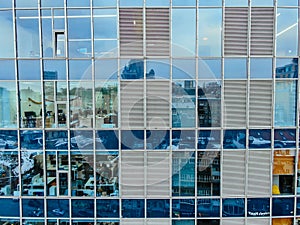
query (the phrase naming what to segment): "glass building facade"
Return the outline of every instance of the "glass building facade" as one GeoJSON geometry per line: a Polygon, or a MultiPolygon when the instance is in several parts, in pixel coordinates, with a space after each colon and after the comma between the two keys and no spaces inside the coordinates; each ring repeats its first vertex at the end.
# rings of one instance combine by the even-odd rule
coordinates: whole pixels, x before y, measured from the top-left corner
{"type": "Polygon", "coordinates": [[[300,225],[300,178],[298,77],[299,45],[299,0],[293,0],[0,0],[0,207],[0,225],[19,224],[30,225],[91,225],[267,225],[300,225]]]}

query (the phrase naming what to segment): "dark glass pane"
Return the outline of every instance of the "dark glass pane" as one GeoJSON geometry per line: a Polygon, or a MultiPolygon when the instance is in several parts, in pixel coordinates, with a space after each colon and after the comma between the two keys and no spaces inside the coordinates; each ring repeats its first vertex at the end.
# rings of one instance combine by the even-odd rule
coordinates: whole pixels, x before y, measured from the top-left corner
{"type": "Polygon", "coordinates": [[[93,150],[94,142],[93,131],[81,130],[73,131],[73,129],[70,133],[71,143],[71,148],[72,150],[76,149],[81,150],[93,150]]]}
{"type": "Polygon", "coordinates": [[[195,215],[195,200],[193,199],[173,199],[172,202],[172,216],[173,218],[180,217],[180,218],[185,217],[194,217],[195,215]]]}
{"type": "Polygon", "coordinates": [[[296,131],[293,129],[275,129],[274,134],[274,148],[295,148],[296,146],[296,131]]]}
{"type": "Polygon", "coordinates": [[[119,138],[118,131],[108,130],[100,130],[96,132],[96,149],[98,150],[113,149],[118,150],[119,146],[119,138]]]}
{"type": "Polygon", "coordinates": [[[223,203],[222,216],[225,217],[244,217],[245,215],[245,201],[246,200],[237,198],[234,198],[230,199],[223,199],[223,203]]]}
{"type": "Polygon", "coordinates": [[[122,199],[122,217],[125,218],[144,218],[145,213],[144,210],[144,199],[122,199]]]}
{"type": "Polygon", "coordinates": [[[254,129],[250,129],[252,130],[249,130],[249,139],[248,137],[249,143],[249,148],[271,148],[271,130],[254,129]]]}
{"type": "Polygon", "coordinates": [[[167,130],[147,130],[146,133],[146,137],[147,145],[146,145],[148,150],[161,149],[168,149],[170,146],[170,132],[167,130]]]}
{"type": "Polygon", "coordinates": [[[195,131],[191,130],[173,130],[172,133],[172,148],[173,150],[180,149],[195,149],[195,131]]]}
{"type": "Polygon", "coordinates": [[[218,199],[198,199],[197,204],[197,217],[220,217],[220,200],[218,199]]]}
{"type": "Polygon", "coordinates": [[[46,142],[46,149],[68,149],[68,140],[69,140],[67,131],[46,131],[45,133],[46,139],[45,144],[46,142]]]}
{"type": "Polygon", "coordinates": [[[20,134],[21,149],[29,149],[27,150],[42,149],[43,147],[43,134],[41,130],[24,130],[26,131],[21,131],[20,134]]]}
{"type": "Polygon", "coordinates": [[[121,149],[144,149],[144,131],[142,130],[122,130],[121,133],[121,149]]]}
{"type": "Polygon", "coordinates": [[[248,212],[247,215],[249,217],[257,217],[270,216],[270,199],[268,198],[249,198],[251,199],[247,199],[247,208],[248,212]]]}
{"type": "Polygon", "coordinates": [[[170,200],[160,199],[148,199],[147,202],[147,218],[169,218],[170,214],[170,200]]]}
{"type": "Polygon", "coordinates": [[[44,200],[42,199],[23,199],[22,204],[22,208],[23,216],[26,217],[44,217],[44,200]]]}
{"type": "Polygon", "coordinates": [[[72,217],[78,217],[89,218],[94,217],[94,200],[77,199],[73,199],[72,202],[72,217]]]}
{"type": "Polygon", "coordinates": [[[48,199],[47,202],[47,216],[50,217],[61,217],[66,218],[64,217],[69,217],[69,201],[64,199],[48,199]]]}
{"type": "Polygon", "coordinates": [[[272,216],[292,216],[294,213],[294,198],[273,198],[272,201],[272,216]]]}
{"type": "Polygon", "coordinates": [[[119,200],[113,200],[101,199],[103,200],[97,199],[96,207],[97,213],[97,217],[102,218],[119,218],[119,200]]]}
{"type": "Polygon", "coordinates": [[[200,149],[220,149],[221,147],[221,139],[220,131],[218,130],[199,130],[198,133],[199,133],[198,137],[198,141],[197,148],[200,149]]]}
{"type": "Polygon", "coordinates": [[[224,133],[223,148],[226,149],[245,149],[246,145],[246,131],[244,130],[225,130],[224,133]]]}

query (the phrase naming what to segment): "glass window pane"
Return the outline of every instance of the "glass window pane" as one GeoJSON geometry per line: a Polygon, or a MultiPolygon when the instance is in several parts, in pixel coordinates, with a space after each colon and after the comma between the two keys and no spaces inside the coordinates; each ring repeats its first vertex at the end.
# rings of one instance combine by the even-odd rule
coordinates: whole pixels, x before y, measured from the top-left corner
{"type": "Polygon", "coordinates": [[[116,40],[94,40],[94,56],[97,58],[116,58],[118,54],[118,41],[116,40]]]}
{"type": "Polygon", "coordinates": [[[121,133],[121,149],[144,149],[144,131],[142,130],[122,130],[121,133]]]}
{"type": "Polygon", "coordinates": [[[119,218],[119,200],[97,199],[96,207],[97,213],[97,217],[106,218],[119,218]]]}
{"type": "Polygon", "coordinates": [[[196,89],[194,80],[187,80],[183,81],[177,81],[172,84],[172,127],[195,127],[195,89],[196,89]]]}
{"type": "Polygon", "coordinates": [[[143,0],[130,0],[132,1],[124,0],[120,0],[120,3],[119,3],[121,7],[124,6],[143,6],[143,0]]]}
{"type": "Polygon", "coordinates": [[[86,199],[72,199],[71,203],[72,213],[71,217],[86,218],[93,218],[94,216],[94,200],[86,199]]]}
{"type": "Polygon", "coordinates": [[[169,218],[170,214],[170,200],[164,199],[148,199],[147,202],[147,218],[169,218]]]}
{"type": "Polygon", "coordinates": [[[195,78],[196,68],[196,64],[195,60],[183,59],[175,59],[173,60],[172,69],[172,75],[173,79],[191,79],[195,78]]]}
{"type": "Polygon", "coordinates": [[[93,11],[94,15],[93,19],[94,21],[94,37],[95,39],[100,38],[105,38],[103,39],[110,38],[117,38],[117,11],[115,10],[109,9],[98,9],[93,11]]]}
{"type": "Polygon", "coordinates": [[[247,207],[248,213],[246,214],[250,217],[255,217],[270,216],[270,199],[268,198],[248,198],[247,201],[247,207]]]}
{"type": "Polygon", "coordinates": [[[144,218],[144,201],[146,200],[142,199],[122,199],[122,217],[125,218],[144,218]]]}
{"type": "Polygon", "coordinates": [[[251,6],[273,6],[274,2],[274,0],[252,0],[251,2],[251,6]]]}
{"type": "Polygon", "coordinates": [[[90,5],[90,0],[66,0],[67,4],[67,7],[89,7],[90,5]]]}
{"type": "MultiPolygon", "coordinates": [[[[222,0],[209,0],[211,1],[203,0],[199,0],[199,6],[222,6],[222,0]]],[[[177,0],[179,1],[181,0],[177,0]]]]}
{"type": "Polygon", "coordinates": [[[22,202],[22,210],[23,214],[21,214],[25,217],[44,217],[44,200],[42,199],[24,199],[22,202]]]}
{"type": "MultiPolygon", "coordinates": [[[[197,209],[198,217],[219,217],[220,215],[220,200],[218,199],[198,199],[197,205],[197,209]]],[[[210,223],[206,223],[206,225],[210,225],[210,223]]],[[[214,222],[213,225],[215,225],[214,222]]],[[[198,225],[198,223],[196,224],[198,225]]]]}
{"type": "Polygon", "coordinates": [[[3,128],[9,128],[16,127],[17,125],[17,120],[18,116],[17,115],[16,88],[16,84],[13,82],[0,82],[0,127],[3,128]]]}
{"type": "Polygon", "coordinates": [[[170,132],[166,130],[147,130],[146,133],[146,138],[147,144],[146,142],[146,147],[148,150],[165,149],[169,149],[170,147],[170,132]]]}
{"type": "Polygon", "coordinates": [[[173,6],[196,6],[196,0],[184,0],[186,1],[178,0],[173,0],[172,3],[173,6]]]}
{"type": "Polygon", "coordinates": [[[298,58],[288,59],[290,58],[277,58],[276,61],[276,78],[297,78],[298,76],[298,67],[299,69],[298,62],[298,58]]]}
{"type": "Polygon", "coordinates": [[[46,137],[45,138],[46,149],[51,150],[59,149],[62,150],[67,150],[68,148],[68,140],[69,140],[67,131],[46,131],[45,134],[46,137]]]}
{"type": "Polygon", "coordinates": [[[35,131],[29,130],[25,130],[27,131],[21,131],[20,135],[21,149],[23,150],[27,150],[25,149],[31,150],[42,149],[43,147],[43,134],[41,130],[33,130],[35,131]]]}
{"type": "Polygon", "coordinates": [[[75,131],[71,130],[70,132],[71,144],[71,150],[93,150],[94,146],[94,140],[93,131],[89,130],[79,130],[75,131]]]}
{"type": "Polygon", "coordinates": [[[173,9],[172,18],[172,51],[173,57],[195,56],[196,34],[196,10],[194,9],[173,9]]]}
{"type": "Polygon", "coordinates": [[[198,52],[199,56],[221,56],[221,46],[222,28],[221,30],[222,24],[222,9],[202,9],[200,8],[198,12],[199,12],[199,27],[198,25],[199,33],[199,47],[198,52]]]}
{"type": "MultiPolygon", "coordinates": [[[[197,167],[197,195],[200,196],[219,196],[220,194],[220,183],[221,177],[220,170],[221,166],[220,165],[220,152],[214,151],[200,151],[202,152],[198,152],[197,167]]],[[[213,205],[215,204],[211,205],[212,209],[211,213],[208,213],[211,215],[206,215],[201,213],[201,216],[207,216],[214,217],[212,216],[218,217],[219,215],[219,205],[213,205]],[[213,207],[215,206],[216,208],[213,207]]],[[[198,214],[199,212],[199,207],[198,209],[198,214]]]]}
{"type": "Polygon", "coordinates": [[[276,197],[278,198],[272,198],[272,216],[292,216],[294,213],[293,206],[294,208],[294,198],[280,198],[276,197]]]}
{"type": "Polygon", "coordinates": [[[16,13],[17,35],[17,41],[18,57],[40,57],[40,51],[39,28],[38,11],[36,10],[17,10],[16,13]]]}
{"type": "Polygon", "coordinates": [[[199,59],[198,62],[198,75],[199,79],[221,79],[221,59],[199,59]]]}
{"type": "MultiPolygon", "coordinates": [[[[90,39],[91,37],[91,25],[90,10],[84,9],[81,10],[77,9],[69,9],[67,13],[68,13],[68,38],[71,39],[90,39]]],[[[72,2],[76,2],[74,1],[69,1],[72,2]]]]}
{"type": "Polygon", "coordinates": [[[65,55],[65,36],[64,32],[55,32],[55,53],[54,53],[56,57],[64,57],[65,55]]]}
{"type": "Polygon", "coordinates": [[[296,56],[298,52],[298,9],[290,8],[292,9],[284,8],[278,8],[277,13],[277,22],[276,47],[277,45],[276,51],[276,55],[279,56],[296,56]]]}
{"type": "Polygon", "coordinates": [[[197,221],[197,225],[218,225],[220,224],[220,220],[218,219],[198,219],[197,221]]]}
{"type": "Polygon", "coordinates": [[[92,61],[90,60],[69,60],[69,79],[72,80],[91,80],[92,78],[92,61]]]}
{"type": "Polygon", "coordinates": [[[90,40],[86,41],[70,41],[68,42],[69,46],[69,50],[68,48],[69,53],[69,57],[72,58],[90,58],[92,57],[91,42],[90,40]]]}
{"type": "Polygon", "coordinates": [[[226,130],[224,131],[223,148],[226,149],[245,149],[246,147],[246,131],[244,130],[226,130]]]}
{"type": "Polygon", "coordinates": [[[18,78],[21,80],[39,80],[41,79],[40,68],[40,61],[38,60],[18,60],[18,78]]]}
{"type": "MultiPolygon", "coordinates": [[[[6,206],[0,211],[0,216],[5,218],[14,217],[19,217],[20,215],[20,213],[19,200],[15,201],[14,199],[8,199],[2,198],[0,199],[0,203],[2,206],[6,206]]],[[[4,223],[0,220],[3,225],[4,223]]]]}
{"type": "Polygon", "coordinates": [[[101,6],[99,7],[110,6],[115,6],[116,8],[117,4],[117,0],[109,0],[111,1],[103,0],[93,0],[93,5],[94,7],[101,6]]]}
{"type": "Polygon", "coordinates": [[[95,105],[96,123],[96,127],[99,128],[114,128],[118,127],[118,82],[96,82],[95,85],[95,105]]]}
{"type": "Polygon", "coordinates": [[[249,143],[249,147],[250,149],[265,148],[271,148],[271,130],[254,129],[250,129],[252,130],[249,130],[249,135],[248,139],[249,143]]]}
{"type": "Polygon", "coordinates": [[[64,7],[64,1],[60,0],[41,0],[41,6],[44,7],[64,7]]]}
{"type": "Polygon", "coordinates": [[[150,60],[147,60],[146,65],[146,78],[149,79],[169,79],[170,77],[170,62],[169,60],[159,59],[154,59],[150,60]]]}
{"type": "Polygon", "coordinates": [[[1,1],[0,4],[0,8],[12,8],[12,0],[4,0],[6,1],[1,1]]]}
{"type": "Polygon", "coordinates": [[[296,133],[295,129],[275,129],[274,134],[274,148],[296,148],[296,133]]]}
{"type": "Polygon", "coordinates": [[[246,200],[237,198],[234,198],[230,199],[223,199],[222,206],[223,204],[222,215],[224,217],[245,217],[245,201],[246,200]]]}
{"type": "Polygon", "coordinates": [[[99,130],[97,131],[96,132],[96,149],[99,150],[108,150],[112,149],[117,150],[119,149],[119,136],[118,131],[112,130],[99,130]]]}
{"type": "Polygon", "coordinates": [[[243,79],[247,78],[247,59],[245,58],[240,58],[236,59],[230,58],[225,58],[224,61],[224,78],[227,79],[243,79]]]}
{"type": "MultiPolygon", "coordinates": [[[[172,220],[172,225],[195,225],[195,221],[193,220],[172,220]]],[[[207,225],[206,223],[205,225],[207,225]]]]}
{"type": "Polygon", "coordinates": [[[129,59],[124,59],[120,61],[121,70],[120,68],[121,78],[124,79],[143,79],[144,77],[144,61],[139,59],[133,59],[127,60],[129,59]]]}
{"type": "Polygon", "coordinates": [[[195,131],[191,130],[173,130],[172,133],[172,148],[173,150],[182,149],[195,149],[195,131]]]}
{"type": "Polygon", "coordinates": [[[66,62],[63,60],[44,60],[43,63],[43,70],[44,68],[43,75],[45,80],[65,80],[66,78],[66,62]]]}
{"type": "Polygon", "coordinates": [[[248,6],[248,0],[225,0],[225,6],[248,6]]]}
{"type": "Polygon", "coordinates": [[[277,80],[275,84],[275,105],[274,112],[275,118],[274,125],[279,127],[284,126],[295,126],[296,120],[296,110],[297,92],[296,81],[281,81],[277,80]]]}
{"type": "Polygon", "coordinates": [[[298,1],[296,0],[277,0],[277,5],[280,6],[298,6],[298,1]]]}
{"type": "MultiPolygon", "coordinates": [[[[175,196],[194,196],[195,194],[195,152],[191,152],[187,151],[183,152],[179,151],[177,152],[173,152],[172,157],[172,166],[173,164],[172,171],[172,195],[175,196]]],[[[193,208],[193,212],[194,214],[194,210],[193,208]]]]}
{"type": "Polygon", "coordinates": [[[107,60],[103,59],[99,59],[94,62],[95,64],[95,79],[98,80],[117,79],[118,75],[118,61],[115,59],[107,60]]]}
{"type": "Polygon", "coordinates": [[[195,200],[193,199],[173,199],[172,202],[172,217],[174,218],[179,217],[177,218],[188,217],[194,217],[195,215],[195,200]]]}
{"type": "Polygon", "coordinates": [[[15,64],[13,60],[0,60],[0,69],[1,67],[0,74],[0,80],[14,80],[16,79],[15,72],[15,64]]]}
{"type": "Polygon", "coordinates": [[[170,5],[170,1],[168,0],[146,0],[146,7],[151,6],[168,6],[170,5]]]}
{"type": "MultiPolygon", "coordinates": [[[[0,11],[0,32],[6,35],[1,35],[0,38],[0,49],[1,49],[0,53],[0,57],[7,58],[12,58],[15,56],[14,51],[14,37],[13,30],[14,24],[13,26],[12,11],[10,10],[6,10],[8,11],[0,11]]],[[[1,2],[5,2],[7,1],[3,1],[1,2]]]]}
{"type": "Polygon", "coordinates": [[[15,3],[16,7],[37,7],[38,5],[38,0],[30,0],[32,1],[24,0],[15,0],[15,3]]]}
{"type": "Polygon", "coordinates": [[[198,141],[197,148],[200,149],[221,149],[221,137],[220,130],[199,130],[198,133],[199,133],[198,137],[198,141]]]}
{"type": "Polygon", "coordinates": [[[272,58],[250,58],[250,77],[253,78],[272,78],[272,70],[273,72],[272,65],[272,58]]]}
{"type": "Polygon", "coordinates": [[[47,199],[47,216],[50,217],[59,217],[68,218],[70,214],[69,211],[69,201],[66,199],[47,199]]]}
{"type": "MultiPolygon", "coordinates": [[[[42,26],[42,32],[43,50],[43,57],[51,57],[51,59],[54,55],[54,52],[55,50],[53,45],[54,39],[52,36],[53,34],[52,24],[52,20],[48,18],[42,18],[41,24],[42,26]]],[[[42,13],[46,11],[44,10],[43,10],[42,13]]]]}

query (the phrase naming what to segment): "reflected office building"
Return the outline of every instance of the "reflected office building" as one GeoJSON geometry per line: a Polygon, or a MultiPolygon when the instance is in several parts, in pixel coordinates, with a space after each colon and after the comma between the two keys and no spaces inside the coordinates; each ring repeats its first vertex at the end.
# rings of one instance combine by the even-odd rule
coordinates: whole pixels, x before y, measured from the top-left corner
{"type": "Polygon", "coordinates": [[[299,16],[300,4],[297,0],[0,0],[0,206],[0,225],[210,225],[300,225],[300,193],[299,60],[299,16]]]}

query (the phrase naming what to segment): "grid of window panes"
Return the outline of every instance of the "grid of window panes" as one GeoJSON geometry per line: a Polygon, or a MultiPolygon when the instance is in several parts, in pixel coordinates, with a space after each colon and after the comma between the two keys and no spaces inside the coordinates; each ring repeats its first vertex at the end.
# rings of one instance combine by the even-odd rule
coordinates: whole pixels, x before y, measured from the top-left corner
{"type": "Polygon", "coordinates": [[[0,0],[0,206],[0,224],[99,225],[133,224],[188,225],[242,225],[246,224],[285,225],[300,223],[300,185],[298,93],[299,27],[299,0],[66,0],[0,0]]]}

